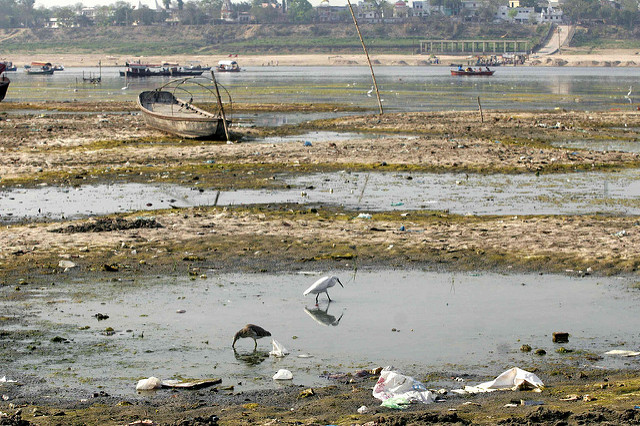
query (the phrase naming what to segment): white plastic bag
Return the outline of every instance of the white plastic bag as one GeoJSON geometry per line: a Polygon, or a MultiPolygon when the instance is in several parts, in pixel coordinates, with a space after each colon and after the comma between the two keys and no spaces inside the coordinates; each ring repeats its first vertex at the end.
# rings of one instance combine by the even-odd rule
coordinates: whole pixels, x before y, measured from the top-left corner
{"type": "Polygon", "coordinates": [[[136,386],[136,390],[140,391],[141,390],[149,390],[158,389],[162,387],[162,381],[159,379],[155,377],[148,377],[150,378],[146,379],[139,380],[136,386]]]}
{"type": "Polygon", "coordinates": [[[273,339],[272,342],[272,351],[269,352],[269,356],[270,355],[277,357],[285,357],[289,352],[282,344],[277,341],[273,339]]]}
{"type": "Polygon", "coordinates": [[[544,386],[543,382],[533,373],[514,367],[502,373],[494,380],[480,384],[476,386],[467,386],[463,389],[456,389],[451,392],[462,394],[471,394],[496,391],[497,390],[512,390],[533,389],[540,392],[544,386]]]}
{"type": "Polygon", "coordinates": [[[289,380],[293,379],[293,375],[292,374],[289,370],[284,369],[280,369],[273,377],[273,380],[289,380]]]}
{"type": "Polygon", "coordinates": [[[411,377],[393,371],[393,367],[387,366],[381,372],[380,377],[373,390],[373,396],[378,399],[384,401],[390,398],[402,397],[410,401],[415,401],[425,403],[431,403],[435,401],[436,395],[430,391],[420,382],[411,377]]]}

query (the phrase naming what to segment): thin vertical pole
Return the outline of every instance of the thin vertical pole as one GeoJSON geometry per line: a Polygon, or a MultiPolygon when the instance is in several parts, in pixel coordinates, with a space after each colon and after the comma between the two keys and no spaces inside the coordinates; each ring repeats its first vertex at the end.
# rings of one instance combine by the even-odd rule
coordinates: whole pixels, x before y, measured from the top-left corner
{"type": "Polygon", "coordinates": [[[217,99],[218,105],[220,109],[223,122],[223,126],[227,140],[227,142],[230,142],[229,132],[228,129],[227,122],[219,90],[213,69],[211,71],[212,78],[215,88],[217,99]]]}
{"type": "Polygon", "coordinates": [[[481,123],[483,123],[483,115],[482,108],[480,100],[480,98],[478,95],[477,100],[479,108],[479,110],[481,118],[481,123]]]}
{"type": "Polygon", "coordinates": [[[380,114],[381,116],[383,113],[383,109],[378,88],[373,69],[369,56],[368,52],[360,31],[350,0],[347,0],[348,5],[360,40],[365,54],[367,59],[370,70],[372,77],[373,83],[376,93],[379,106],[380,114]]]}

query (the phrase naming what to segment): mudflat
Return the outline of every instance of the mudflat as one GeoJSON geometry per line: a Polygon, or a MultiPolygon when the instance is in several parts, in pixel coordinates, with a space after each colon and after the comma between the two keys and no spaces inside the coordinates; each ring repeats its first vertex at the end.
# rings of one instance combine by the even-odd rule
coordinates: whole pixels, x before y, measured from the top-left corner
{"type": "MultiPolygon", "coordinates": [[[[378,212],[365,219],[340,206],[268,205],[227,207],[209,206],[120,213],[98,218],[51,220],[1,218],[6,222],[0,230],[1,291],[8,300],[29,299],[28,288],[49,285],[60,273],[77,280],[109,277],[126,278],[174,273],[178,264],[196,277],[215,264],[220,271],[273,272],[306,269],[311,261],[319,269],[351,270],[353,261],[365,269],[405,267],[445,270],[556,272],[574,275],[636,275],[640,257],[636,215],[508,215],[471,216],[424,210],[378,212]],[[407,233],[404,227],[422,230],[407,233]]],[[[556,148],[554,142],[586,138],[640,140],[640,113],[636,110],[593,112],[562,111],[520,112],[483,111],[356,115],[277,128],[233,128],[234,144],[175,138],[147,128],[131,103],[111,104],[108,111],[92,104],[28,105],[12,104],[13,114],[0,104],[1,190],[127,182],[148,183],[166,182],[215,190],[246,188],[282,188],[282,175],[345,171],[387,171],[517,175],[599,171],[612,173],[640,166],[638,153],[556,148]],[[302,144],[260,142],[264,136],[300,134],[316,130],[370,133],[368,137],[302,144]],[[30,115],[22,110],[58,110],[30,115]]],[[[535,368],[549,386],[542,394],[500,393],[474,397],[469,405],[460,399],[425,406],[415,405],[402,413],[377,407],[370,390],[377,378],[346,380],[307,394],[293,386],[273,391],[238,392],[228,389],[170,392],[135,398],[99,394],[87,400],[71,390],[72,397],[43,398],[45,386],[35,374],[20,374],[20,384],[0,384],[0,392],[8,397],[0,407],[11,414],[22,406],[22,418],[34,424],[124,424],[149,418],[158,424],[215,424],[214,414],[225,424],[396,424],[447,423],[512,424],[605,421],[618,424],[637,424],[640,382],[636,370],[603,371],[583,366],[592,354],[574,354],[576,368],[559,371],[557,365],[540,361],[535,368]],[[513,399],[541,400],[545,406],[503,407],[513,399]],[[363,415],[354,410],[362,405],[376,408],[363,415]],[[571,394],[580,395],[577,399],[560,400],[571,394]]],[[[15,327],[23,320],[19,311],[0,316],[0,359],[29,359],[28,339],[15,327]]],[[[272,110],[291,109],[290,105],[273,105],[272,110]]],[[[19,424],[18,415],[5,424],[19,424]]]]}

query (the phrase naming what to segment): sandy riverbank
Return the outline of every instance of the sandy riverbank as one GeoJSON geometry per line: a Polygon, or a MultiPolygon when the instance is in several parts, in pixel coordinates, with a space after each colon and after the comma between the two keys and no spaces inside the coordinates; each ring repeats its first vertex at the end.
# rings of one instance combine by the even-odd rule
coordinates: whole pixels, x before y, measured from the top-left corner
{"type": "MultiPolygon", "coordinates": [[[[182,64],[186,64],[191,61],[198,61],[204,65],[215,65],[219,60],[230,59],[224,55],[194,55],[148,56],[141,57],[129,55],[73,54],[57,54],[50,57],[42,55],[17,54],[7,58],[19,66],[35,61],[48,61],[54,63],[60,63],[68,67],[96,66],[100,60],[103,66],[122,66],[128,61],[140,61],[145,63],[160,64],[165,62],[182,64]]],[[[640,66],[640,54],[637,50],[625,49],[598,51],[586,54],[577,52],[571,49],[565,49],[559,54],[542,56],[532,55],[525,65],[536,66],[640,66]]],[[[343,65],[362,66],[366,65],[366,57],[362,54],[323,55],[319,54],[297,55],[240,55],[232,57],[239,62],[241,66],[320,66],[343,65]]],[[[380,55],[372,54],[371,59],[374,65],[383,66],[429,66],[429,55],[398,55],[390,54],[380,55]]],[[[438,57],[440,66],[448,66],[452,63],[466,63],[468,55],[456,56],[442,55],[438,57]]]]}

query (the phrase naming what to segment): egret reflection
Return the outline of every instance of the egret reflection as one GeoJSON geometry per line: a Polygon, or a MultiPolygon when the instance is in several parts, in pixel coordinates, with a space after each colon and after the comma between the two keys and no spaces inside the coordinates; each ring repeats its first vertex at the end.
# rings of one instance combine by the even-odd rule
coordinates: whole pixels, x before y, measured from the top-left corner
{"type": "Polygon", "coordinates": [[[316,322],[321,325],[326,326],[337,326],[344,315],[344,310],[341,314],[337,319],[334,315],[328,314],[330,304],[329,302],[324,310],[323,310],[316,306],[314,309],[309,309],[306,307],[304,307],[304,311],[316,322]]]}

